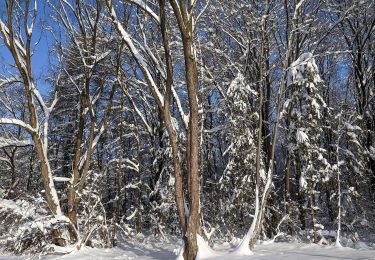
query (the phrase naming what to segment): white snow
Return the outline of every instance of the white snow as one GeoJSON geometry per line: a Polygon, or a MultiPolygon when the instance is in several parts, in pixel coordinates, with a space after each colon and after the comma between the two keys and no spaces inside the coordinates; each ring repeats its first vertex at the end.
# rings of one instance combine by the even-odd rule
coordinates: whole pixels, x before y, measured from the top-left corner
{"type": "Polygon", "coordinates": [[[35,216],[35,207],[28,202],[24,200],[19,200],[15,201],[4,199],[0,199],[0,212],[6,210],[10,210],[16,213],[17,214],[21,215],[25,218],[27,218],[31,216],[35,216]]]}
{"type": "Polygon", "coordinates": [[[149,7],[145,1],[139,0],[131,0],[129,1],[139,6],[146,12],[159,24],[160,24],[160,17],[149,7]]]}
{"type": "Polygon", "coordinates": [[[62,177],[54,176],[53,179],[55,182],[67,182],[71,181],[71,178],[66,177],[62,177]]]}
{"type": "Polygon", "coordinates": [[[220,256],[220,252],[215,252],[207,243],[201,236],[197,235],[198,252],[197,253],[196,260],[208,259],[213,258],[220,256]]]}
{"type": "Polygon", "coordinates": [[[313,82],[316,83],[321,82],[321,79],[319,75],[319,71],[314,58],[313,54],[309,52],[305,53],[303,53],[298,59],[291,64],[289,69],[288,72],[287,81],[287,85],[303,83],[305,80],[305,75],[306,71],[308,71],[314,74],[313,82]]]}
{"type": "Polygon", "coordinates": [[[37,132],[37,129],[34,128],[30,125],[26,123],[21,120],[9,118],[0,118],[0,125],[3,124],[8,124],[17,125],[21,127],[27,131],[31,133],[33,133],[37,132]]]}
{"type": "Polygon", "coordinates": [[[0,137],[0,148],[6,147],[9,146],[22,146],[33,145],[33,141],[31,139],[29,140],[20,140],[13,138],[11,139],[0,137]]]}
{"type": "Polygon", "coordinates": [[[299,180],[299,184],[302,189],[306,189],[307,185],[307,181],[306,180],[303,172],[302,172],[299,180]]]}
{"type": "Polygon", "coordinates": [[[199,259],[229,260],[262,259],[278,260],[279,259],[297,260],[330,259],[375,259],[375,252],[374,248],[370,249],[363,246],[355,247],[360,249],[355,249],[344,247],[339,248],[334,245],[326,246],[294,242],[290,243],[283,242],[281,243],[275,243],[266,241],[258,245],[256,245],[252,256],[236,255],[235,252],[236,243],[226,243],[219,245],[214,245],[214,251],[210,247],[204,255],[207,257],[199,259]]]}
{"type": "MultiPolygon", "coordinates": [[[[236,246],[236,242],[217,245],[215,244],[211,249],[202,238],[198,238],[199,248],[197,259],[234,260],[238,260],[253,259],[258,260],[265,259],[276,260],[280,259],[297,260],[301,259],[305,260],[322,259],[375,259],[375,250],[366,246],[358,246],[359,249],[345,248],[338,248],[333,245],[329,246],[325,246],[295,242],[291,243],[272,243],[265,242],[255,246],[252,256],[244,256],[236,255],[232,252],[236,246]]],[[[48,260],[57,259],[73,260],[74,259],[83,260],[122,259],[130,259],[147,260],[156,259],[161,260],[176,259],[182,244],[175,239],[171,239],[168,241],[164,241],[157,238],[140,238],[133,237],[114,248],[90,248],[86,247],[78,251],[76,250],[68,254],[56,253],[43,256],[39,258],[48,260]]],[[[11,259],[30,259],[30,256],[15,256],[0,253],[0,260],[11,259]]],[[[239,240],[233,240],[238,242],[239,240]]]]}
{"type": "Polygon", "coordinates": [[[309,141],[309,139],[307,135],[302,129],[298,129],[297,131],[296,138],[299,143],[304,143],[309,141]]]}

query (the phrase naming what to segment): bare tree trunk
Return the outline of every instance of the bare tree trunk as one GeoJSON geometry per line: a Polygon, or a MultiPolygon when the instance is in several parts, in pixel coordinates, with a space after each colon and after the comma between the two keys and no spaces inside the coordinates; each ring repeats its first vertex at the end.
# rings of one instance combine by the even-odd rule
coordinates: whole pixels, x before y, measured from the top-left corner
{"type": "Polygon", "coordinates": [[[179,156],[178,140],[172,124],[170,112],[170,102],[172,89],[173,79],[173,70],[172,59],[170,54],[170,50],[168,37],[167,30],[165,8],[165,0],[159,0],[160,8],[160,17],[161,23],[160,23],[163,40],[163,44],[165,53],[167,72],[166,88],[164,105],[163,114],[163,118],[166,126],[170,141],[170,144],[172,148],[172,153],[175,176],[175,198],[179,217],[184,241],[185,245],[187,245],[187,240],[186,236],[187,226],[186,219],[185,204],[183,190],[183,182],[180,159],[179,156]]]}
{"type": "MultiPolygon", "coordinates": [[[[288,150],[287,154],[284,178],[285,190],[286,213],[287,214],[289,215],[288,226],[288,231],[290,235],[293,235],[293,229],[291,221],[292,203],[290,190],[291,170],[291,156],[292,156],[288,150]]],[[[288,134],[291,118],[291,113],[292,103],[288,109],[288,111],[286,123],[287,132],[288,134]]]]}
{"type": "MultiPolygon", "coordinates": [[[[80,176],[79,165],[81,157],[81,147],[83,135],[84,130],[86,122],[86,116],[84,112],[85,106],[84,98],[82,93],[80,100],[80,117],[78,126],[78,130],[76,135],[75,142],[74,155],[72,167],[73,167],[72,181],[69,187],[68,192],[68,216],[70,220],[76,229],[77,225],[76,193],[78,182],[80,176]]],[[[77,235],[72,227],[69,230],[70,235],[70,239],[74,241],[77,239],[77,235]]]]}
{"type": "MultiPolygon", "coordinates": [[[[7,25],[4,24],[0,17],[0,30],[6,46],[10,52],[14,60],[16,66],[22,78],[24,86],[29,114],[28,120],[29,122],[29,126],[25,126],[28,124],[23,123],[22,127],[30,134],[34,142],[35,150],[39,160],[39,165],[42,177],[47,203],[53,215],[60,215],[62,214],[56,190],[55,189],[47,153],[47,145],[44,141],[48,141],[47,136],[44,136],[44,140],[39,132],[40,129],[38,117],[33,97],[37,90],[35,89],[31,63],[32,50],[31,41],[33,31],[32,29],[28,30],[29,26],[27,23],[30,19],[33,25],[37,14],[36,8],[31,14],[29,11],[30,5],[30,1],[25,1],[24,12],[24,32],[18,32],[13,29],[17,26],[13,25],[14,18],[13,16],[15,1],[10,1],[7,5],[7,25]],[[19,51],[22,47],[24,51],[19,51]],[[24,54],[20,55],[23,52],[24,54]]],[[[44,125],[44,134],[48,135],[48,122],[49,112],[45,106],[41,107],[46,117],[44,125]]],[[[39,96],[38,98],[38,102],[44,102],[39,96]]]]}
{"type": "Polygon", "coordinates": [[[187,243],[185,247],[184,255],[185,259],[193,260],[196,256],[198,248],[197,245],[197,235],[200,234],[200,188],[199,165],[199,124],[198,101],[198,74],[195,47],[194,45],[193,14],[189,14],[188,12],[192,7],[190,2],[186,3],[182,0],[179,5],[174,1],[170,1],[179,26],[182,39],[185,65],[185,76],[188,93],[190,115],[189,120],[187,144],[188,154],[189,157],[187,161],[188,165],[188,181],[189,185],[188,189],[189,201],[189,212],[187,230],[187,243]],[[187,8],[186,4],[190,5],[187,8]]]}
{"type": "Polygon", "coordinates": [[[319,242],[318,239],[316,215],[315,204],[315,194],[314,192],[315,188],[315,184],[313,184],[310,191],[309,192],[309,201],[311,213],[311,217],[313,230],[313,241],[314,243],[318,243],[319,242]]]}
{"type": "MultiPolygon", "coordinates": [[[[268,198],[272,188],[272,180],[275,169],[276,146],[277,142],[278,129],[280,121],[282,105],[282,98],[286,83],[287,73],[288,68],[289,64],[289,60],[292,53],[290,47],[293,40],[293,34],[294,33],[290,33],[288,40],[288,48],[285,57],[283,65],[283,73],[281,78],[281,82],[277,99],[276,117],[272,139],[271,154],[271,158],[269,163],[269,167],[267,173],[268,174],[266,184],[263,193],[261,201],[259,210],[259,214],[254,232],[252,236],[252,241],[250,247],[253,247],[259,236],[264,219],[264,216],[268,198]]],[[[292,31],[294,31],[297,26],[297,20],[301,6],[304,0],[300,0],[296,6],[293,17],[292,22],[292,31]]]]}
{"type": "Polygon", "coordinates": [[[30,154],[29,167],[29,174],[27,182],[27,186],[26,187],[27,191],[30,191],[31,187],[32,177],[34,174],[34,170],[32,169],[34,169],[33,165],[34,161],[33,163],[34,155],[34,150],[32,150],[30,154]]]}
{"type": "Polygon", "coordinates": [[[306,226],[304,203],[304,196],[303,187],[300,187],[299,183],[301,183],[299,181],[301,177],[301,163],[299,158],[298,157],[295,159],[296,165],[295,164],[296,175],[297,191],[298,199],[299,217],[302,231],[303,230],[305,230],[306,226]]]}
{"type": "Polygon", "coordinates": [[[194,49],[192,34],[192,30],[184,33],[187,34],[183,38],[183,43],[185,62],[185,67],[186,79],[188,90],[190,112],[189,129],[189,136],[187,146],[189,149],[189,161],[188,159],[189,169],[188,176],[190,184],[189,191],[189,198],[190,214],[188,224],[188,244],[187,259],[195,259],[197,252],[197,234],[200,234],[200,183],[198,158],[199,156],[199,123],[197,85],[198,84],[197,71],[194,49]]]}
{"type": "Polygon", "coordinates": [[[290,176],[291,168],[291,162],[290,157],[288,152],[285,172],[284,178],[285,190],[285,196],[286,210],[286,214],[289,215],[288,226],[288,231],[290,235],[293,235],[293,230],[291,222],[291,212],[292,214],[291,208],[292,210],[291,203],[292,205],[290,190],[290,182],[291,174],[290,176]]]}

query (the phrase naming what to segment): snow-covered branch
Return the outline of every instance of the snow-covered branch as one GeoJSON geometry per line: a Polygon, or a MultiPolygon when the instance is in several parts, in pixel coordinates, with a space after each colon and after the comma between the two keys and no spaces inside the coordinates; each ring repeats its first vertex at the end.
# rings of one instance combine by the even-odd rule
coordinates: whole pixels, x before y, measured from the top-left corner
{"type": "Polygon", "coordinates": [[[150,88],[154,95],[154,97],[161,108],[163,108],[164,104],[164,99],[160,91],[156,85],[154,80],[149,70],[146,62],[143,56],[135,46],[133,42],[132,38],[125,29],[118,18],[115,10],[113,5],[109,5],[109,0],[106,0],[113,22],[116,28],[119,32],[122,38],[126,44],[140,68],[150,88]]]}
{"type": "Polygon", "coordinates": [[[6,147],[9,146],[15,146],[19,147],[24,146],[33,145],[33,144],[32,140],[22,140],[6,138],[0,137],[0,148],[6,147]]]}
{"type": "Polygon", "coordinates": [[[37,129],[35,129],[28,124],[23,121],[18,119],[4,118],[0,118],[0,125],[3,124],[14,125],[22,127],[25,130],[31,134],[35,134],[37,133],[37,129]]]}
{"type": "Polygon", "coordinates": [[[134,4],[141,8],[143,10],[153,18],[157,23],[158,24],[160,24],[160,17],[150,8],[146,2],[147,1],[141,0],[128,0],[129,2],[134,4]]]}

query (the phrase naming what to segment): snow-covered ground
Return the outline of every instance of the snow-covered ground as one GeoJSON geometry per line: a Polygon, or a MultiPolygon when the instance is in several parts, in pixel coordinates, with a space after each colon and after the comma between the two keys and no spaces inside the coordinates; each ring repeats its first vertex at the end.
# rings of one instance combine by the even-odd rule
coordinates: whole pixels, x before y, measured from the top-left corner
{"type": "MultiPolygon", "coordinates": [[[[375,259],[375,250],[370,248],[364,249],[340,248],[329,246],[320,246],[315,244],[295,243],[274,243],[257,245],[253,252],[253,256],[236,256],[230,253],[222,252],[217,253],[217,256],[213,256],[201,259],[213,259],[222,260],[226,259],[233,260],[254,259],[271,260],[285,259],[292,260],[302,260],[331,259],[375,259]]],[[[219,249],[223,251],[223,248],[219,249]]]]}
{"type": "Polygon", "coordinates": [[[326,246],[324,247],[316,245],[301,244],[293,243],[295,244],[281,243],[273,243],[275,244],[263,245],[259,245],[254,251],[255,255],[254,259],[302,259],[300,260],[324,259],[375,259],[375,250],[367,249],[338,248],[330,246],[326,246]]]}
{"type": "MultiPolygon", "coordinates": [[[[233,246],[229,243],[214,246],[214,250],[209,249],[204,252],[201,259],[221,260],[230,259],[228,260],[263,259],[278,260],[278,259],[301,260],[325,259],[329,260],[338,259],[375,259],[375,250],[372,248],[361,249],[343,248],[338,248],[331,246],[322,246],[311,244],[295,243],[266,243],[257,245],[252,256],[238,256],[233,253],[233,246]]],[[[54,259],[71,260],[75,259],[82,260],[123,259],[128,259],[149,260],[154,259],[160,260],[175,259],[178,251],[180,247],[179,243],[174,240],[168,242],[152,239],[147,239],[140,242],[138,238],[135,242],[125,242],[117,247],[109,249],[85,248],[79,251],[75,251],[69,254],[57,254],[57,253],[41,256],[24,256],[0,255],[0,260],[11,259],[17,260],[26,259],[41,259],[50,260],[54,259]]]]}

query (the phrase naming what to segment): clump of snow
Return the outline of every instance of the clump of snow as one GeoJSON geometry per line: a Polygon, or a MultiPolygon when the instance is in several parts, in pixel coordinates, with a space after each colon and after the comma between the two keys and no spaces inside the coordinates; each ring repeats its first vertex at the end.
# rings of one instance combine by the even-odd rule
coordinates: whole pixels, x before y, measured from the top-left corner
{"type": "Polygon", "coordinates": [[[370,153],[369,153],[371,158],[374,159],[375,159],[375,147],[371,146],[370,147],[370,153]]]}
{"type": "Polygon", "coordinates": [[[306,76],[307,73],[312,73],[309,75],[314,75],[312,79],[314,83],[317,83],[322,81],[319,75],[317,66],[314,58],[312,53],[308,52],[307,53],[303,53],[298,59],[291,64],[288,72],[287,85],[298,84],[304,83],[307,77],[306,76]]]}
{"type": "Polygon", "coordinates": [[[309,139],[307,135],[302,129],[298,129],[297,131],[296,138],[299,143],[304,143],[309,141],[309,139]]]}
{"type": "Polygon", "coordinates": [[[40,252],[49,249],[55,238],[52,234],[55,231],[60,229],[66,224],[66,220],[62,216],[58,218],[48,215],[44,199],[39,198],[34,198],[34,202],[29,202],[25,200],[21,200],[13,201],[4,199],[0,199],[0,246],[6,250],[18,253],[23,253],[27,252],[32,253],[40,252]]]}
{"type": "Polygon", "coordinates": [[[259,94],[254,90],[253,90],[249,84],[246,84],[244,75],[241,73],[239,71],[237,75],[230,84],[228,89],[227,92],[228,95],[234,95],[234,97],[246,95],[252,95],[256,96],[259,94]]]}
{"type": "Polygon", "coordinates": [[[302,189],[306,189],[307,187],[307,182],[305,178],[304,173],[302,172],[300,177],[299,180],[299,184],[302,189]]]}
{"type": "Polygon", "coordinates": [[[251,251],[248,243],[242,243],[237,249],[230,253],[230,255],[235,256],[249,256],[253,255],[253,252],[251,251]]]}
{"type": "Polygon", "coordinates": [[[354,248],[357,249],[369,249],[369,246],[365,243],[360,241],[356,243],[355,242],[354,248]]]}
{"type": "Polygon", "coordinates": [[[25,200],[19,200],[15,201],[4,199],[0,199],[0,211],[4,211],[9,210],[16,214],[21,215],[24,217],[22,218],[27,218],[35,216],[36,212],[35,206],[31,205],[30,203],[25,200]]]}
{"type": "Polygon", "coordinates": [[[219,255],[218,254],[218,253],[213,250],[200,235],[197,235],[197,240],[198,250],[196,258],[196,260],[209,259],[219,255]]]}
{"type": "Polygon", "coordinates": [[[177,253],[177,257],[176,260],[184,260],[183,254],[184,252],[184,245],[183,245],[179,248],[181,249],[175,249],[174,252],[177,253]]]}

